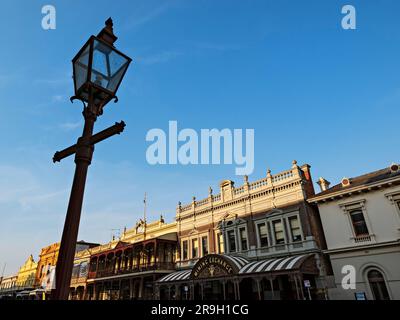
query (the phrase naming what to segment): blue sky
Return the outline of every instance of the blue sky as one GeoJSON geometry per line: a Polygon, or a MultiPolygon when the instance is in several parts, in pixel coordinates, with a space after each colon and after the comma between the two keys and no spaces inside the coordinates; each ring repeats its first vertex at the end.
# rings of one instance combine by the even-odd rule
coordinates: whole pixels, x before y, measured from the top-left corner
{"type": "Polygon", "coordinates": [[[219,128],[251,128],[255,130],[255,169],[249,180],[264,178],[268,167],[273,173],[289,169],[292,159],[311,164],[314,181],[321,175],[334,183],[344,176],[353,176],[384,167],[400,159],[398,127],[400,94],[400,26],[398,1],[221,1],[98,1],[69,1],[2,1],[0,15],[0,28],[4,32],[0,55],[0,222],[0,269],[7,262],[6,275],[15,272],[31,252],[36,259],[41,247],[60,240],[74,169],[73,157],[56,164],[51,161],[53,153],[75,142],[82,129],[81,104],[68,102],[73,90],[70,61],[90,35],[98,33],[109,16],[114,19],[114,30],[119,39],[115,45],[134,60],[118,92],[119,103],[108,105],[103,116],[96,122],[96,132],[123,119],[127,124],[125,132],[98,145],[89,172],[80,229],[79,239],[95,242],[107,242],[114,228],[132,227],[143,214],[143,193],[148,192],[148,219],[157,219],[161,213],[172,222],[178,200],[188,204],[194,194],[200,199],[207,195],[208,185],[217,191],[219,181],[230,178],[240,185],[243,178],[234,176],[234,165],[152,166],[146,163],[145,153],[149,143],[145,141],[146,132],[153,128],[167,129],[169,120],[177,120],[179,128],[219,128]],[[41,27],[41,7],[50,3],[57,8],[57,30],[44,31],[41,27]],[[346,4],[353,4],[357,11],[357,30],[341,29],[341,7],[346,4]]]}

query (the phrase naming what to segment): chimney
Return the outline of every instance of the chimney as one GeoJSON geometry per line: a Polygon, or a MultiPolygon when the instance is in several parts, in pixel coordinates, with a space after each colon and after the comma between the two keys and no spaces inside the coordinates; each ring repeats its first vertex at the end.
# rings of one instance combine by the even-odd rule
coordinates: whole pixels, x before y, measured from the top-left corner
{"type": "Polygon", "coordinates": [[[330,182],[325,179],[321,177],[320,177],[317,183],[320,186],[321,192],[325,191],[329,188],[330,184],[330,182]]]}

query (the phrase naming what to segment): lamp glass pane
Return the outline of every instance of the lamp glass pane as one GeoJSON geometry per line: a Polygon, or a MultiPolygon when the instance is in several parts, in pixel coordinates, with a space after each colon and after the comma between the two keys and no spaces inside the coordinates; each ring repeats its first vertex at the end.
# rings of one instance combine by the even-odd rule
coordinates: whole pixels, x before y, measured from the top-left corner
{"type": "Polygon", "coordinates": [[[88,74],[89,54],[89,50],[90,48],[89,43],[75,62],[74,65],[75,86],[77,91],[84,83],[86,83],[88,74]]]}
{"type": "Polygon", "coordinates": [[[91,81],[95,84],[101,86],[101,87],[110,91],[115,94],[123,75],[129,64],[129,61],[124,57],[118,53],[111,47],[95,39],[94,44],[93,59],[91,81]]]}
{"type": "Polygon", "coordinates": [[[118,72],[116,72],[109,83],[109,84],[107,89],[115,93],[118,87],[118,86],[122,80],[122,78],[126,69],[127,69],[129,63],[127,62],[120,68],[118,72]]]}

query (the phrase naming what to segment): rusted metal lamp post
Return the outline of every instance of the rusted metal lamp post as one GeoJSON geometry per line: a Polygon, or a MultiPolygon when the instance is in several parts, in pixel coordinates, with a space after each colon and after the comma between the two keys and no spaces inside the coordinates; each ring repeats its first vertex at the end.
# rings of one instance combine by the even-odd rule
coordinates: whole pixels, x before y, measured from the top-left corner
{"type": "Polygon", "coordinates": [[[57,162],[75,153],[76,167],[62,237],[56,269],[56,286],[51,295],[52,300],[64,300],[68,299],[72,271],[78,233],[87,172],[92,159],[95,144],[116,134],[121,134],[126,124],[122,121],[94,135],[93,130],[95,121],[103,112],[104,106],[112,100],[118,101],[116,93],[132,59],[114,48],[114,43],[117,39],[113,32],[113,23],[110,17],[105,23],[106,25],[97,36],[91,36],[72,61],[75,93],[71,100],[80,100],[83,104],[83,116],[85,121],[82,135],[75,144],[61,151],[54,153],[53,162],[57,162]]]}

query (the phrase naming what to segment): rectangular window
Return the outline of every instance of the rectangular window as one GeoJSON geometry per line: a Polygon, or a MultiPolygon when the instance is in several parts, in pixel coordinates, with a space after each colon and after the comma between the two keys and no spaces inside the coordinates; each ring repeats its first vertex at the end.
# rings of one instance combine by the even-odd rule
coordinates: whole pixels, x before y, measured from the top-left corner
{"type": "Polygon", "coordinates": [[[227,232],[227,235],[229,247],[229,252],[236,252],[236,242],[234,230],[231,230],[227,232]]]}
{"type": "Polygon", "coordinates": [[[303,240],[302,239],[301,230],[299,220],[297,216],[294,216],[289,218],[289,222],[291,235],[293,243],[294,242],[303,240]]]}
{"type": "Polygon", "coordinates": [[[222,233],[218,233],[217,235],[218,247],[218,253],[222,254],[223,252],[224,254],[224,244],[223,235],[222,233]]]}
{"type": "Polygon", "coordinates": [[[203,256],[204,256],[208,254],[208,238],[209,237],[206,236],[202,237],[202,252],[203,256]]]}
{"type": "Polygon", "coordinates": [[[365,219],[364,220],[364,216],[362,210],[354,210],[349,212],[353,226],[354,231],[356,236],[367,235],[369,234],[365,219]]]}
{"type": "Polygon", "coordinates": [[[244,251],[242,250],[247,250],[247,235],[246,228],[240,228],[239,230],[241,245],[241,250],[244,251]]]}
{"type": "Polygon", "coordinates": [[[281,220],[275,220],[277,221],[273,221],[273,227],[275,238],[275,243],[278,244],[283,244],[285,241],[284,234],[283,225],[281,220]]]}
{"type": "Polygon", "coordinates": [[[188,260],[188,241],[186,240],[182,242],[182,259],[184,260],[188,260]]]}
{"type": "Polygon", "coordinates": [[[199,254],[198,239],[192,239],[192,258],[197,258],[199,254]]]}
{"type": "Polygon", "coordinates": [[[262,223],[257,225],[258,229],[259,238],[260,246],[263,247],[267,247],[268,245],[268,236],[267,227],[266,223],[262,223]]]}
{"type": "Polygon", "coordinates": [[[73,268],[71,277],[74,279],[78,278],[79,277],[79,273],[80,265],[78,264],[79,265],[74,265],[73,268]]]}

